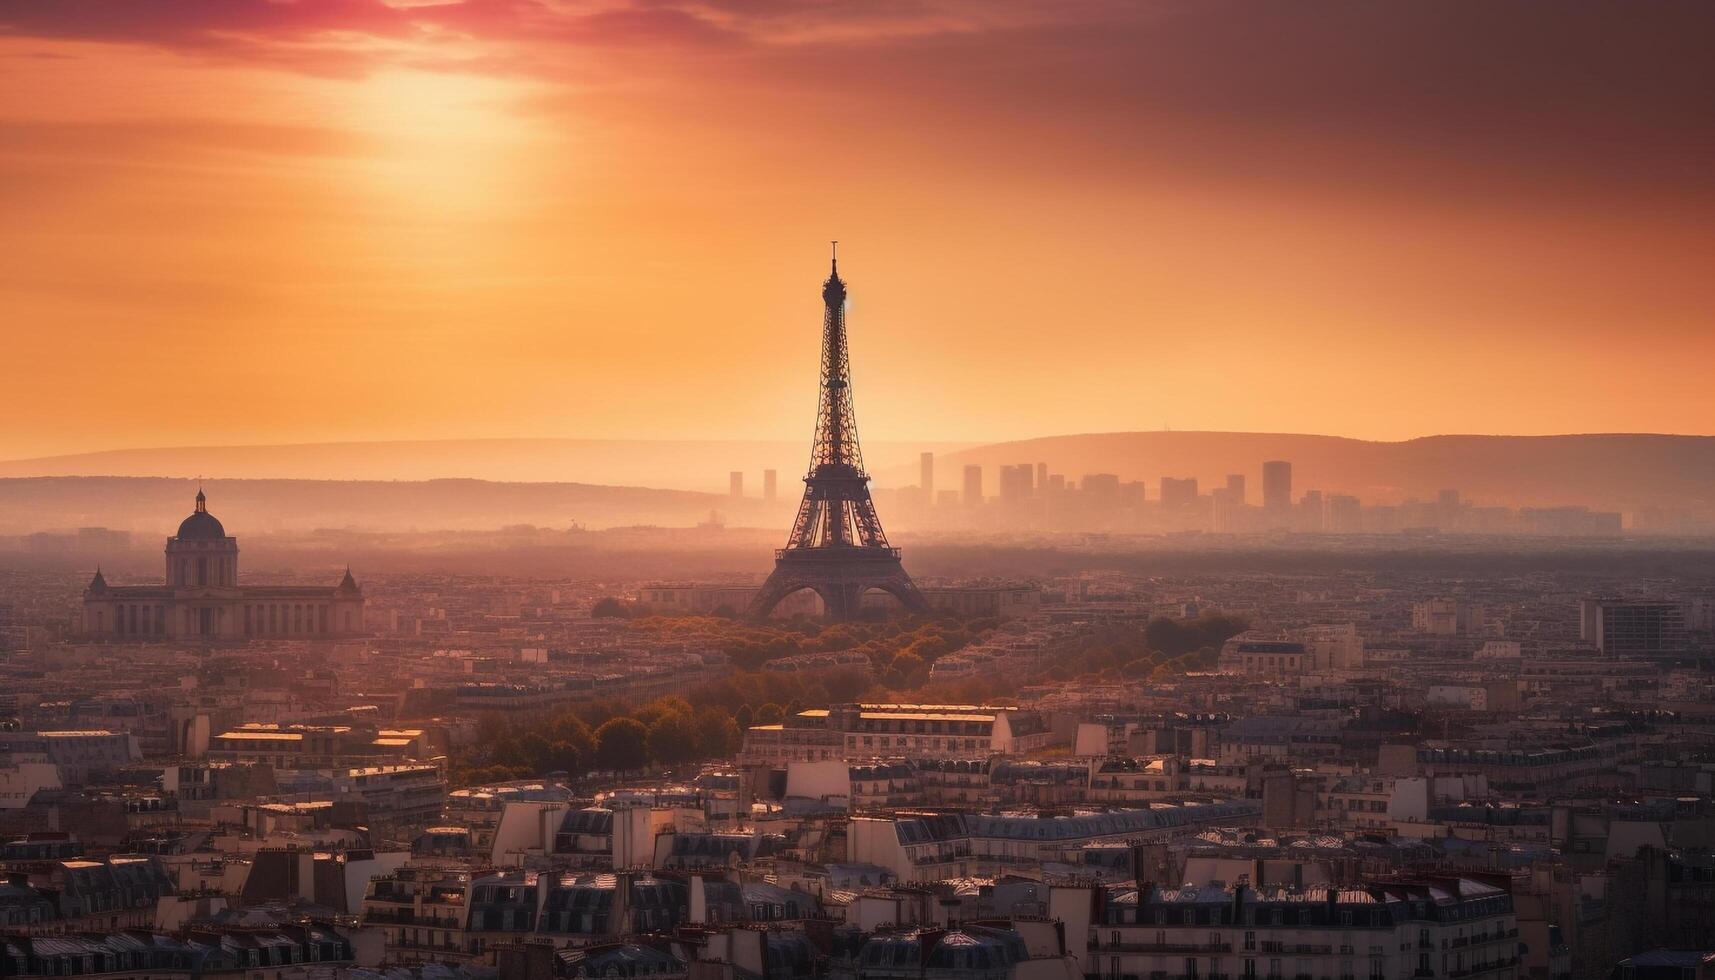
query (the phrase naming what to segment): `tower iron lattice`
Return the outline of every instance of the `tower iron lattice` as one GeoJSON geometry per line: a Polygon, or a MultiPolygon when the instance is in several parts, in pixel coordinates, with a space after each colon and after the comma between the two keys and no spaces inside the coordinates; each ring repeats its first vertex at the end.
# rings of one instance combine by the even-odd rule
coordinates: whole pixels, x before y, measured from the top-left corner
{"type": "Polygon", "coordinates": [[[806,488],[786,546],[776,552],[776,566],[753,600],[748,613],[757,618],[766,616],[783,597],[807,587],[820,595],[829,619],[848,619],[857,615],[863,594],[874,589],[891,594],[908,610],[925,611],[928,604],[902,566],[899,548],[889,546],[870,494],[855,423],[846,328],[846,284],[837,273],[837,241],[830,274],[822,289],[824,308],[820,370],[820,394],[810,467],[804,480],[806,488]]]}

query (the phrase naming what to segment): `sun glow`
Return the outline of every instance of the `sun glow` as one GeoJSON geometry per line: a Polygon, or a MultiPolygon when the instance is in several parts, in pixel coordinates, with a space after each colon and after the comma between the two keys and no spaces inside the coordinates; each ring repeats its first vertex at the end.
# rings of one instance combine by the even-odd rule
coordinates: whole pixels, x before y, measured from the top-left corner
{"type": "Polygon", "coordinates": [[[349,125],[373,140],[377,153],[363,163],[377,193],[415,209],[424,209],[442,217],[472,217],[507,208],[515,197],[522,165],[530,149],[547,141],[548,136],[510,108],[527,93],[527,84],[468,74],[447,74],[414,70],[379,71],[353,88],[349,125]]]}

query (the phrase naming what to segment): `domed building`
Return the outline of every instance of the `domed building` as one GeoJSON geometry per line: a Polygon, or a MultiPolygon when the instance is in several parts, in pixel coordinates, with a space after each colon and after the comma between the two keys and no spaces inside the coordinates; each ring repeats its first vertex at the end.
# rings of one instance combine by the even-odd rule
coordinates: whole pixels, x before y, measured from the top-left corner
{"type": "Polygon", "coordinates": [[[165,544],[165,586],[109,586],[99,568],[84,593],[82,634],[92,638],[145,639],[187,638],[240,640],[249,638],[310,639],[349,636],[362,633],[364,597],[348,568],[340,583],[332,587],[246,586],[238,585],[238,544],[208,508],[205,494],[199,488],[192,511],[165,544]]]}

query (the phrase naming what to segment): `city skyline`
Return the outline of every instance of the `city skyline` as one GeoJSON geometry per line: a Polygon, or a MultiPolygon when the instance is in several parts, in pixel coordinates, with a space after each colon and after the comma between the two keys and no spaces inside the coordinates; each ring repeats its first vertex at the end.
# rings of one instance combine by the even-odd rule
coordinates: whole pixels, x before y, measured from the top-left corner
{"type": "Polygon", "coordinates": [[[1715,980],[1715,279],[1715,4],[1483,0],[0,0],[0,573],[0,980],[1715,980]]]}
{"type": "Polygon", "coordinates": [[[841,238],[860,272],[852,335],[865,351],[866,427],[872,439],[985,441],[1072,432],[1174,429],[1318,432],[1389,440],[1436,433],[1715,432],[1715,405],[1691,365],[1715,355],[1704,255],[1711,251],[1710,65],[1692,39],[1707,35],[1708,8],[1666,4],[1649,17],[1572,4],[1545,23],[1525,4],[1255,10],[1225,3],[1192,7],[930,3],[883,8],[613,4],[592,13],[543,3],[70,2],[0,4],[0,181],[9,219],[0,236],[11,358],[38,366],[7,388],[0,459],[133,446],[492,436],[802,438],[803,378],[774,368],[814,357],[798,282],[817,271],[824,239],[841,238]],[[160,376],[197,369],[198,405],[160,376]]]}

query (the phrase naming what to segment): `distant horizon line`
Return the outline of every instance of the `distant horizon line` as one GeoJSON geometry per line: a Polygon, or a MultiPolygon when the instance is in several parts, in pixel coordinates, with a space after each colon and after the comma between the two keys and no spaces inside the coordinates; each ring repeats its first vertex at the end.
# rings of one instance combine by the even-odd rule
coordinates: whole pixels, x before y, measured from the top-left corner
{"type": "MultiPolygon", "coordinates": [[[[597,444],[685,444],[706,445],[761,444],[808,444],[806,439],[780,437],[728,438],[575,436],[461,436],[232,443],[129,446],[0,458],[0,466],[126,453],[284,449],[309,449],[338,446],[349,447],[388,445],[408,445],[553,442],[597,444]]],[[[1609,437],[1688,439],[1715,439],[1715,433],[1685,433],[1642,431],[1602,431],[1531,433],[1442,432],[1395,439],[1367,438],[1315,432],[1176,428],[1093,430],[993,439],[915,438],[884,438],[865,441],[872,445],[940,445],[962,450],[1056,439],[1137,435],[1204,435],[1257,437],[1278,436],[1393,445],[1439,439],[1553,439],[1609,437]]]]}

